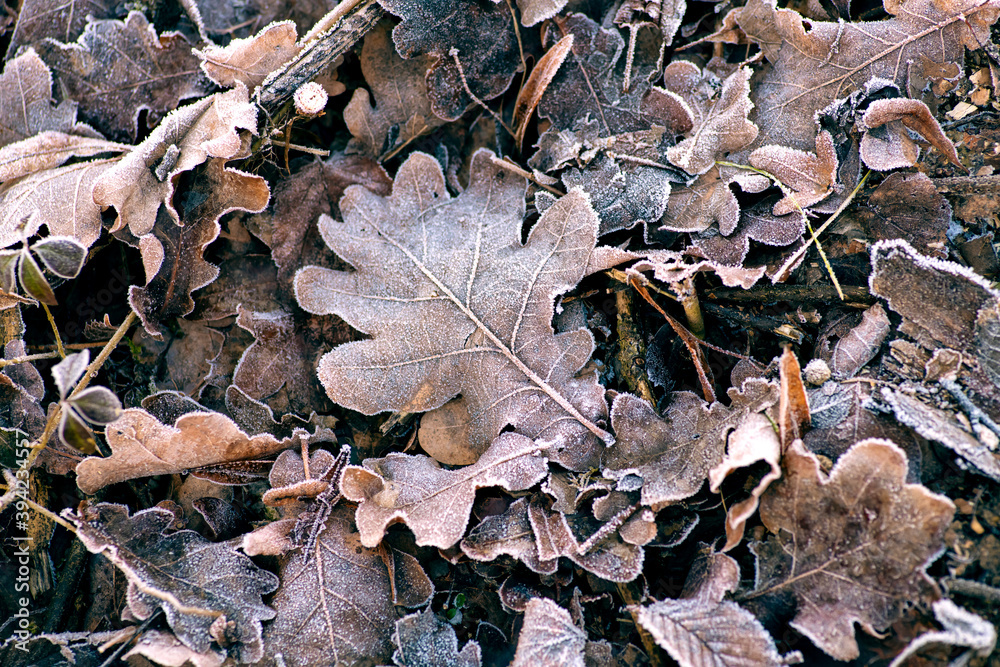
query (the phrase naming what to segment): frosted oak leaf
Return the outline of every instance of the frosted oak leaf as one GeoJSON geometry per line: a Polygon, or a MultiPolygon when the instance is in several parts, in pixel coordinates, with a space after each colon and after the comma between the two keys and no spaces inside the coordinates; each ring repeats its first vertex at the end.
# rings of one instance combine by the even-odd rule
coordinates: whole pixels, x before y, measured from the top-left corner
{"type": "Polygon", "coordinates": [[[372,339],[342,344],[321,358],[318,375],[332,401],[368,415],[386,411],[421,412],[437,409],[460,394],[455,430],[481,453],[508,424],[521,434],[548,443],[552,458],[569,467],[587,466],[599,455],[598,440],[613,441],[599,424],[608,416],[602,389],[594,374],[576,376],[588,361],[595,344],[590,333],[583,329],[556,334],[551,325],[555,296],[573,287],[584,275],[596,242],[598,219],[585,194],[576,189],[551,206],[537,222],[524,244],[520,243],[526,182],[491,164],[489,151],[481,150],[473,157],[469,187],[458,197],[450,198],[441,169],[432,157],[417,152],[400,167],[390,197],[380,197],[359,186],[349,187],[340,203],[344,224],[322,215],[318,224],[327,246],[356,269],[351,273],[309,266],[296,273],[295,290],[299,305],[313,314],[335,314],[372,339]]]}

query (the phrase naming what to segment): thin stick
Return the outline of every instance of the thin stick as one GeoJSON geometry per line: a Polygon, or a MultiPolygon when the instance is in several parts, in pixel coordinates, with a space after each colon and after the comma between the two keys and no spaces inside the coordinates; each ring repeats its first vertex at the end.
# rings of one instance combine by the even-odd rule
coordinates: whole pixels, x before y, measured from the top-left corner
{"type": "Polygon", "coordinates": [[[27,505],[39,513],[62,526],[68,530],[75,534],[77,531],[76,527],[71,524],[61,517],[54,513],[52,511],[29,498],[23,498],[27,505]]]}
{"type": "MultiPolygon", "coordinates": [[[[99,354],[88,367],[80,381],[67,398],[70,398],[78,394],[89,384],[90,380],[94,377],[129,329],[138,319],[134,311],[131,311],[99,354]]],[[[53,411],[38,442],[34,444],[28,455],[25,467],[30,468],[36,458],[47,445],[55,430],[61,415],[61,407],[57,406],[53,411]]]]}
{"type": "MultiPolygon", "coordinates": [[[[78,350],[102,347],[107,344],[108,341],[93,341],[95,342],[68,344],[64,344],[64,350],[78,350]]],[[[35,345],[33,344],[28,347],[34,349],[51,350],[57,347],[53,344],[45,344],[35,345]]]]}
{"type": "Polygon", "coordinates": [[[0,359],[0,368],[3,368],[9,365],[21,364],[39,360],[59,358],[59,353],[55,351],[51,352],[29,355],[7,359],[0,359]]]}
{"type": "Polygon", "coordinates": [[[54,334],[57,352],[60,358],[65,358],[66,355],[58,328],[58,327],[50,310],[45,303],[40,303],[43,309],[49,322],[54,334]]]}
{"type": "Polygon", "coordinates": [[[277,146],[285,148],[285,155],[287,159],[288,150],[293,150],[321,157],[328,157],[331,151],[313,148],[283,141],[276,141],[272,140],[272,143],[277,146]]]}
{"type": "Polygon", "coordinates": [[[540,182],[536,178],[533,174],[522,168],[518,165],[506,159],[502,159],[492,154],[490,158],[493,164],[512,172],[534,183],[538,186],[559,197],[566,195],[557,189],[540,182]]]}

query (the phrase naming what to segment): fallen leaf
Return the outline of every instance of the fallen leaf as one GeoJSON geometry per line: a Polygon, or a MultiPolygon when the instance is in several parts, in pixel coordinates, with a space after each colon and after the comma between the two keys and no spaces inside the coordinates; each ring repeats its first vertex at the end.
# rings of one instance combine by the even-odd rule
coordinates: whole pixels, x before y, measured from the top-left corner
{"type": "Polygon", "coordinates": [[[278,69],[298,54],[300,48],[297,43],[297,32],[294,22],[284,21],[271,24],[262,29],[257,35],[243,39],[233,39],[225,48],[211,45],[202,50],[194,50],[193,53],[201,59],[201,68],[210,79],[219,86],[228,87],[234,86],[237,81],[243,83],[247,88],[252,90],[259,86],[270,73],[278,69]]]}
{"type": "Polygon", "coordinates": [[[859,209],[859,216],[870,236],[877,240],[904,239],[922,254],[946,259],[947,229],[952,220],[952,209],[946,198],[938,193],[931,180],[925,174],[897,172],[889,175],[868,198],[867,206],[859,209]]]}
{"type": "Polygon", "coordinates": [[[155,29],[140,12],[132,10],[124,21],[109,19],[89,21],[84,31],[73,44],[64,44],[54,41],[46,41],[37,45],[41,57],[56,71],[63,96],[78,103],[81,117],[108,136],[127,141],[136,139],[140,111],[147,110],[150,114],[150,125],[163,114],[176,108],[181,99],[205,95],[208,87],[198,67],[198,58],[192,54],[190,45],[179,33],[170,32],[157,35],[155,29]]]}
{"type": "Polygon", "coordinates": [[[118,153],[127,151],[132,147],[97,138],[52,131],[44,131],[32,137],[7,145],[0,149],[0,182],[5,182],[57,167],[73,157],[89,157],[104,153],[118,153]]]}
{"type": "Polygon", "coordinates": [[[407,59],[424,54],[433,56],[435,61],[427,72],[426,81],[432,110],[439,118],[450,121],[459,118],[473,101],[466,91],[464,80],[473,94],[481,100],[490,100],[503,93],[508,87],[521,64],[513,14],[505,3],[481,3],[476,0],[379,0],[384,9],[403,19],[393,30],[393,41],[399,54],[407,59]],[[454,49],[461,64],[461,74],[452,54],[454,49]]]}
{"type": "Polygon", "coordinates": [[[431,545],[445,550],[459,542],[465,531],[477,488],[499,486],[511,492],[530,488],[547,474],[547,463],[541,446],[518,434],[506,433],[497,438],[476,464],[454,471],[441,469],[429,457],[392,453],[382,459],[366,459],[363,467],[351,466],[346,469],[340,486],[345,498],[359,503],[355,519],[364,545],[374,547],[380,542],[390,524],[402,521],[414,532],[418,546],[431,545]]]}
{"type": "Polygon", "coordinates": [[[188,664],[198,667],[222,667],[226,657],[225,653],[211,650],[201,653],[193,650],[184,644],[172,633],[159,630],[146,630],[131,649],[122,656],[123,660],[127,661],[130,656],[141,656],[150,660],[155,664],[171,667],[183,667],[188,664]]]}
{"type": "Polygon", "coordinates": [[[49,68],[32,47],[17,57],[6,62],[0,78],[0,136],[0,147],[29,138],[44,131],[70,132],[76,124],[77,105],[71,101],[65,100],[56,106],[51,98],[52,78],[49,68]]]}
{"type": "Polygon", "coordinates": [[[68,3],[64,0],[24,0],[20,8],[8,52],[17,53],[21,47],[32,45],[48,38],[67,43],[74,41],[81,35],[87,24],[88,18],[104,19],[113,18],[114,4],[105,0],[72,0],[68,3]]]}
{"type": "Polygon", "coordinates": [[[208,96],[169,114],[142,143],[99,177],[93,187],[93,201],[102,206],[114,206],[119,216],[111,232],[127,227],[134,236],[141,237],[153,229],[160,206],[164,204],[174,222],[181,222],[172,200],[178,176],[211,158],[226,160],[245,155],[245,148],[239,133],[242,129],[256,134],[256,109],[249,101],[247,89],[241,85],[229,91],[208,96]]]}
{"type": "Polygon", "coordinates": [[[512,121],[512,125],[515,130],[515,139],[519,148],[522,143],[527,123],[552,80],[565,60],[573,45],[574,38],[572,34],[564,37],[554,44],[539,60],[519,92],[515,104],[512,121]]]}
{"type": "Polygon", "coordinates": [[[638,622],[651,634],[656,643],[683,667],[696,667],[750,666],[769,667],[801,660],[801,656],[779,654],[773,639],[755,617],[735,603],[724,599],[725,594],[736,590],[740,582],[739,567],[735,560],[722,554],[710,554],[705,564],[696,565],[685,587],[685,595],[680,599],[657,602],[650,605],[629,608],[637,613],[638,622]]]}
{"type": "Polygon", "coordinates": [[[975,338],[975,353],[980,366],[996,387],[1000,388],[1000,299],[996,299],[981,308],[977,316],[975,338]]]}
{"type": "Polygon", "coordinates": [[[528,601],[523,624],[518,640],[516,654],[511,667],[584,667],[584,650],[587,639],[586,633],[574,624],[569,613],[550,599],[535,597],[528,601]]]}
{"type": "Polygon", "coordinates": [[[363,88],[356,89],[344,112],[344,121],[351,133],[367,155],[377,158],[403,148],[418,137],[445,123],[432,112],[426,76],[435,58],[428,56],[413,56],[406,60],[397,55],[390,37],[391,25],[384,20],[365,36],[360,55],[362,72],[371,91],[371,95],[363,88]],[[370,97],[374,97],[374,107],[370,102],[370,97]]]}
{"type": "Polygon", "coordinates": [[[251,560],[228,545],[210,543],[194,531],[186,530],[164,534],[175,517],[171,512],[155,508],[142,511],[130,517],[126,506],[104,503],[85,505],[78,515],[69,509],[63,513],[77,528],[76,534],[91,553],[102,554],[124,573],[129,583],[128,605],[138,619],[147,619],[159,608],[163,611],[173,632],[185,645],[199,653],[206,653],[216,641],[240,662],[254,662],[262,657],[261,622],[275,617],[275,612],[263,604],[262,596],[275,590],[279,582],[274,575],[257,567],[251,560]],[[224,631],[218,633],[219,619],[223,619],[224,631]]]}
{"type": "Polygon", "coordinates": [[[177,473],[203,466],[239,460],[265,457],[299,444],[298,435],[305,435],[304,431],[284,440],[279,440],[269,434],[249,436],[238,428],[234,421],[219,413],[192,412],[179,417],[173,426],[163,424],[143,409],[133,408],[124,411],[120,418],[106,427],[106,435],[113,454],[109,457],[87,457],[77,467],[77,484],[85,493],[92,494],[107,485],[127,480],[156,475],[177,473]]]}
{"type": "Polygon", "coordinates": [[[318,374],[332,401],[368,415],[387,410],[413,412],[432,410],[460,394],[470,416],[466,420],[469,446],[482,451],[508,423],[520,433],[554,444],[551,456],[571,467],[583,466],[596,455],[597,437],[609,437],[596,423],[606,415],[603,392],[594,375],[575,376],[589,359],[594,341],[586,329],[555,334],[550,326],[555,296],[580,281],[596,240],[597,220],[584,195],[572,191],[544,213],[522,246],[519,227],[524,215],[524,181],[493,165],[486,150],[474,156],[469,187],[458,197],[450,198],[444,188],[444,176],[434,158],[417,152],[400,167],[391,196],[385,199],[356,186],[348,189],[340,204],[345,224],[321,216],[320,229],[329,247],[356,268],[353,274],[306,266],[295,275],[296,296],[301,307],[314,314],[335,314],[374,339],[340,345],[321,359],[318,374]]]}
{"type": "Polygon", "coordinates": [[[916,132],[942,153],[950,162],[963,169],[955,147],[945,134],[925,103],[919,100],[896,98],[875,100],[870,103],[860,120],[859,127],[863,132],[860,147],[861,158],[868,167],[881,171],[915,166],[920,149],[907,133],[907,129],[916,132]],[[879,133],[871,131],[883,127],[887,131],[879,133]]]}
{"type": "Polygon", "coordinates": [[[779,362],[780,384],[780,395],[777,422],[782,451],[787,450],[794,440],[800,439],[809,428],[811,423],[810,407],[802,378],[801,369],[796,356],[787,343],[779,362]]]}
{"type": "Polygon", "coordinates": [[[995,626],[983,618],[957,605],[948,598],[935,601],[932,606],[936,620],[946,629],[939,631],[928,631],[913,639],[900,654],[895,657],[888,667],[899,667],[910,657],[926,646],[936,644],[943,644],[947,646],[969,648],[963,656],[987,657],[993,653],[997,640],[997,632],[995,626]]]}
{"type": "Polygon", "coordinates": [[[517,0],[517,5],[521,13],[521,22],[523,26],[528,27],[535,25],[545,20],[552,18],[562,10],[568,2],[568,0],[517,0]]]}
{"type": "Polygon", "coordinates": [[[432,610],[407,615],[396,622],[392,639],[397,648],[393,655],[393,662],[399,667],[478,667],[481,663],[481,652],[479,644],[470,640],[459,652],[457,638],[454,628],[449,624],[440,620],[432,610]]]}
{"type": "Polygon", "coordinates": [[[923,570],[942,550],[944,533],[956,509],[950,500],[919,485],[906,483],[907,463],[904,452],[889,441],[867,439],[856,444],[838,460],[829,476],[822,475],[818,458],[796,441],[783,455],[783,478],[770,486],[761,499],[760,517],[772,535],[755,547],[758,560],[755,596],[790,592],[799,603],[792,626],[837,660],[852,660],[860,654],[852,626],[856,621],[871,635],[883,630],[899,617],[904,606],[922,597],[938,595],[936,586],[923,570]]]}
{"type": "Polygon", "coordinates": [[[853,377],[877,354],[890,331],[890,323],[888,317],[880,304],[876,304],[863,312],[861,322],[837,342],[833,349],[830,366],[835,378],[839,380],[853,377]]]}
{"type": "Polygon", "coordinates": [[[736,230],[741,218],[741,207],[732,190],[732,185],[738,185],[744,192],[757,193],[770,187],[770,181],[764,177],[746,170],[720,166],[714,166],[689,185],[673,186],[666,211],[660,222],[659,231],[701,232],[715,226],[721,234],[728,236],[736,230]]]}
{"type": "Polygon", "coordinates": [[[277,616],[264,630],[264,660],[261,665],[274,665],[280,657],[288,667],[305,667],[321,664],[351,664],[361,659],[368,659],[384,665],[393,650],[390,635],[397,616],[393,603],[389,575],[378,552],[361,546],[358,534],[351,529],[349,508],[335,507],[308,554],[301,550],[293,552],[281,566],[279,575],[281,584],[271,601],[277,616]]]}
{"type": "Polygon", "coordinates": [[[750,164],[775,176],[781,184],[791,192],[785,191],[785,197],[774,206],[773,213],[778,217],[812,206],[826,198],[833,190],[837,179],[838,163],[837,155],[831,135],[824,130],[816,134],[816,150],[815,154],[781,146],[769,145],[753,150],[748,159],[750,164]]]}
{"type": "Polygon", "coordinates": [[[528,517],[528,498],[518,498],[501,514],[486,517],[461,540],[461,550],[469,557],[478,561],[491,561],[503,555],[508,555],[521,561],[533,571],[542,574],[551,574],[555,572],[558,564],[556,558],[545,560],[539,558],[534,533],[528,517]]]}
{"type": "Polygon", "coordinates": [[[629,28],[633,33],[644,27],[650,27],[659,32],[665,47],[672,44],[677,31],[680,27],[688,5],[685,0],[627,0],[622,3],[615,16],[614,24],[629,28]]]}
{"type": "Polygon", "coordinates": [[[694,495],[708,478],[709,471],[722,462],[728,434],[749,416],[774,404],[778,398],[777,385],[756,378],[745,382],[741,390],[729,389],[730,407],[718,403],[708,404],[691,392],[674,392],[664,418],[660,418],[646,401],[626,393],[619,394],[612,407],[611,418],[618,441],[606,451],[602,463],[602,474],[615,480],[632,474],[642,479],[641,503],[656,509],[668,503],[694,495]]]}

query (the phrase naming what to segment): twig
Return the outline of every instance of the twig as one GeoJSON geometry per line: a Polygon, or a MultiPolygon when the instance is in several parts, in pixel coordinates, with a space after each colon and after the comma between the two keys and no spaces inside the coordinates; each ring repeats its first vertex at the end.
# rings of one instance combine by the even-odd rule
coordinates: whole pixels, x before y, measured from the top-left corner
{"type": "MultiPolygon", "coordinates": [[[[67,398],[71,398],[79,393],[89,384],[90,380],[94,377],[129,329],[138,319],[134,311],[131,311],[99,354],[88,367],[80,381],[67,398]]],[[[55,430],[61,415],[61,407],[57,406],[51,415],[40,438],[33,446],[27,457],[26,468],[30,468],[37,457],[47,445],[55,430]]]]}
{"type": "Polygon", "coordinates": [[[644,367],[646,356],[646,344],[635,313],[636,307],[636,299],[634,290],[624,290],[616,293],[618,346],[616,354],[619,370],[630,390],[636,393],[655,407],[656,401],[644,367]]]}
{"type": "Polygon", "coordinates": [[[44,302],[40,304],[44,311],[54,334],[56,349],[59,357],[64,359],[66,355],[58,328],[58,327],[50,310],[44,302]]]}
{"type": "Polygon", "coordinates": [[[57,358],[61,357],[57,350],[52,352],[49,352],[29,355],[7,359],[0,359],[0,369],[10,365],[20,364],[34,361],[57,358]]]}
{"type": "Polygon", "coordinates": [[[321,157],[328,157],[331,151],[313,148],[283,141],[274,141],[272,138],[272,143],[276,146],[285,148],[287,154],[287,150],[294,150],[321,157]]]}
{"type": "Polygon", "coordinates": [[[969,597],[974,597],[992,604],[996,604],[1000,603],[1000,589],[980,582],[965,579],[949,577],[941,581],[949,594],[956,593],[969,597]]]}
{"type": "MultiPolygon", "coordinates": [[[[837,294],[835,289],[825,285],[789,285],[780,283],[773,285],[760,285],[747,290],[740,288],[709,288],[702,291],[702,297],[706,299],[740,302],[759,302],[766,303],[782,301],[812,303],[826,303],[837,294]]],[[[874,303],[874,299],[866,287],[854,286],[846,286],[841,288],[849,300],[847,306],[866,307],[874,303]]]]}
{"type": "Polygon", "coordinates": [[[512,172],[534,183],[540,187],[559,197],[566,195],[559,190],[538,181],[536,177],[531,173],[505,158],[501,159],[494,155],[490,155],[490,159],[493,164],[497,166],[512,172]]]}
{"type": "MultiPolygon", "coordinates": [[[[95,342],[82,343],[64,344],[64,350],[80,350],[101,347],[105,346],[108,341],[93,341],[95,342]]],[[[43,350],[52,350],[57,347],[53,344],[44,344],[34,345],[35,344],[29,346],[29,348],[43,350]]]]}
{"type": "Polygon", "coordinates": [[[958,403],[969,419],[972,424],[981,424],[1000,437],[1000,426],[971,401],[961,388],[955,381],[947,379],[939,379],[939,384],[949,392],[958,403]]]}

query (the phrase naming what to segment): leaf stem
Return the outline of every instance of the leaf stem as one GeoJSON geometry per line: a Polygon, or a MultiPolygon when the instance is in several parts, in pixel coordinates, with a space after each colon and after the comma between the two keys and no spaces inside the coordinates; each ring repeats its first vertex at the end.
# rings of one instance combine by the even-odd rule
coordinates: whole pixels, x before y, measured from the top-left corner
{"type": "Polygon", "coordinates": [[[58,328],[58,327],[50,310],[44,302],[40,304],[44,311],[54,334],[56,349],[59,357],[65,359],[66,355],[58,328]]]}

